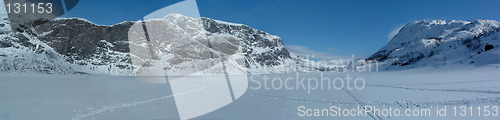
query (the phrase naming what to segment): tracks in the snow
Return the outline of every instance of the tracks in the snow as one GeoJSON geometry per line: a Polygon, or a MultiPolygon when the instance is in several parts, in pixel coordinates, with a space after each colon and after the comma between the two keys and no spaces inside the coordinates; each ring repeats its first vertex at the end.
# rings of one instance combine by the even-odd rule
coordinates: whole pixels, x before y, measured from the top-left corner
{"type": "MultiPolygon", "coordinates": [[[[357,97],[351,92],[348,90],[344,88],[343,89],[346,93],[350,95],[350,97],[354,99],[358,104],[359,106],[365,109],[365,111],[369,108],[364,107],[367,106],[357,97]]],[[[374,114],[373,115],[369,112],[368,111],[368,115],[375,120],[381,120],[383,119],[379,116],[374,114]]]]}
{"type": "Polygon", "coordinates": [[[86,113],[82,114],[78,114],[73,117],[72,120],[79,120],[79,119],[88,117],[92,116],[108,111],[112,111],[118,109],[136,106],[140,105],[157,101],[164,100],[171,98],[174,96],[192,93],[198,91],[205,89],[205,87],[200,88],[183,92],[176,94],[165,96],[164,96],[157,98],[147,100],[131,102],[129,103],[124,103],[111,105],[102,107],[103,108],[95,109],[95,110],[92,108],[88,108],[86,109],[91,110],[86,113]]]}

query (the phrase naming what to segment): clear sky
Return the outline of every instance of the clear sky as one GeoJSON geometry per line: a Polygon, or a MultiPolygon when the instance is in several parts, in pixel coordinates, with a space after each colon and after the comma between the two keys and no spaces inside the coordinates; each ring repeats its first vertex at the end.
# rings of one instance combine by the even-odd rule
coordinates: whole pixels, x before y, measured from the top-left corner
{"type": "MultiPolygon", "coordinates": [[[[429,19],[462,20],[489,19],[500,21],[500,0],[386,0],[310,0],[197,0],[200,16],[231,22],[245,24],[283,38],[285,44],[290,51],[302,54],[312,54],[321,59],[330,59],[338,57],[355,55],[359,57],[367,57],[385,45],[392,34],[404,25],[415,20],[429,19]]],[[[182,0],[80,0],[77,6],[62,17],[81,17],[98,24],[110,25],[128,20],[138,20],[156,10],[175,3],[182,0]]]]}

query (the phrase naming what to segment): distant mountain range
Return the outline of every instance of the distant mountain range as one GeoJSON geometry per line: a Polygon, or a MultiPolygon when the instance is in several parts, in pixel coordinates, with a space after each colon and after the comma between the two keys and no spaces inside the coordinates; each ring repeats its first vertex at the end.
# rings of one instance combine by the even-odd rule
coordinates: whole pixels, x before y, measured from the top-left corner
{"type": "MultiPolygon", "coordinates": [[[[139,66],[132,64],[133,59],[130,48],[131,44],[128,34],[130,28],[137,22],[128,21],[109,26],[98,25],[82,18],[59,18],[52,20],[39,20],[19,30],[11,30],[7,16],[2,14],[0,22],[0,72],[31,72],[55,74],[95,74],[118,75],[135,75],[134,68],[139,66]]],[[[417,68],[423,66],[439,66],[457,64],[473,64],[480,65],[496,63],[500,63],[500,39],[500,23],[493,20],[459,21],[423,20],[410,23],[401,29],[399,33],[395,35],[389,43],[370,57],[363,60],[367,62],[379,62],[382,70],[417,68]]],[[[341,71],[349,68],[344,66],[333,65],[329,66],[314,66],[307,64],[314,61],[310,61],[289,52],[283,45],[283,40],[279,37],[250,27],[246,25],[231,23],[205,18],[192,18],[177,14],[171,14],[161,19],[156,19],[156,21],[179,24],[191,24],[197,26],[202,26],[203,30],[197,31],[211,38],[221,39],[228,41],[237,40],[241,47],[245,63],[249,73],[274,73],[324,71],[341,71]]],[[[187,61],[201,58],[171,54],[175,57],[168,60],[172,61],[187,61]]],[[[182,48],[172,52],[195,52],[195,49],[182,48]]],[[[181,32],[188,32],[190,28],[175,26],[181,32]]],[[[181,68],[190,67],[177,62],[173,67],[181,68]]],[[[163,46],[176,45],[168,42],[161,45],[163,46]]],[[[160,53],[166,55],[171,53],[165,51],[160,53]]],[[[358,63],[358,67],[363,65],[358,63]]]]}

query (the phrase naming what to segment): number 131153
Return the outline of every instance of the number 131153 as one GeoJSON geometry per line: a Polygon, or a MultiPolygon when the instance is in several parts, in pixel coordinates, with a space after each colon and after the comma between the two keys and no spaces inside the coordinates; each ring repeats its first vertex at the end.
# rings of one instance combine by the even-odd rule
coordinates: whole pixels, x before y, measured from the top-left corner
{"type": "Polygon", "coordinates": [[[46,13],[52,13],[52,3],[16,3],[10,3],[6,4],[8,14],[9,13],[37,13],[41,14],[46,13]]]}
{"type": "Polygon", "coordinates": [[[479,106],[475,107],[471,106],[455,106],[452,108],[454,112],[455,117],[456,116],[484,116],[486,117],[491,116],[495,116],[495,117],[499,115],[499,110],[498,106],[479,106]]]}

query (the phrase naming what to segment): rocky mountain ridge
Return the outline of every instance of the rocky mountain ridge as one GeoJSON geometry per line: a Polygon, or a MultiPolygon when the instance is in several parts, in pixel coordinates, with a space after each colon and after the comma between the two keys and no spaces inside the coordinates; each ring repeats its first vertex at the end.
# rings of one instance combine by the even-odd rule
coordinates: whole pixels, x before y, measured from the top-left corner
{"type": "MultiPolygon", "coordinates": [[[[110,26],[97,25],[87,20],[79,18],[59,18],[52,20],[39,20],[39,24],[34,24],[22,31],[15,31],[9,30],[7,18],[4,17],[1,35],[0,48],[0,58],[3,62],[0,71],[5,72],[39,72],[59,74],[72,74],[76,73],[89,74],[133,75],[130,53],[129,43],[127,33],[135,21],[128,21],[110,26]]],[[[300,71],[308,71],[316,69],[304,65],[305,60],[293,54],[288,52],[284,46],[280,37],[255,29],[245,25],[225,22],[206,18],[189,18],[200,20],[207,33],[232,36],[238,39],[243,50],[249,72],[256,73],[276,73],[291,72],[290,66],[294,66],[293,70],[300,71]],[[285,66],[289,70],[283,69],[285,66]]],[[[178,14],[171,14],[159,21],[164,21],[180,19],[187,19],[188,17],[178,14]]]]}

